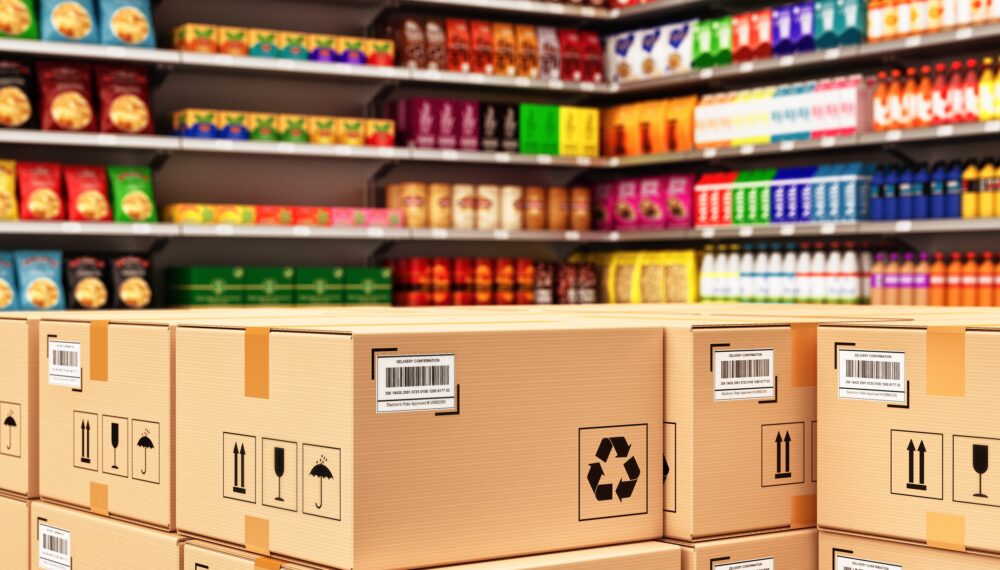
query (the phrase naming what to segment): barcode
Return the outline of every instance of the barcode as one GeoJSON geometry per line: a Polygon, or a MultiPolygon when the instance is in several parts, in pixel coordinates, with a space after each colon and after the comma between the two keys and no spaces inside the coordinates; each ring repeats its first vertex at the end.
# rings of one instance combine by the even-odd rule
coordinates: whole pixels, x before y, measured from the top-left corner
{"type": "Polygon", "coordinates": [[[899,362],[860,360],[848,359],[846,362],[846,376],[852,378],[872,379],[881,380],[897,380],[901,379],[901,367],[899,362]]]}
{"type": "Polygon", "coordinates": [[[394,367],[386,369],[386,388],[402,388],[450,385],[450,365],[434,365],[432,366],[420,366],[394,367]]]}
{"type": "Polygon", "coordinates": [[[42,535],[42,546],[43,550],[52,553],[63,555],[68,555],[69,551],[69,542],[65,538],[49,535],[42,535]]]}
{"type": "Polygon", "coordinates": [[[748,360],[727,360],[721,362],[721,379],[770,377],[770,359],[750,359],[748,360]]]}
{"type": "Polygon", "coordinates": [[[75,367],[79,367],[79,353],[73,351],[53,350],[51,354],[51,364],[58,366],[75,367]]]}

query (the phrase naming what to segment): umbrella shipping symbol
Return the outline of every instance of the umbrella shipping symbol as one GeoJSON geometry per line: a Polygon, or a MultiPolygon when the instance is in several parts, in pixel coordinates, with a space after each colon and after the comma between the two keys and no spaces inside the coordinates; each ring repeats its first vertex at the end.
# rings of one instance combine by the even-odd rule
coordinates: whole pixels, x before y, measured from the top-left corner
{"type": "Polygon", "coordinates": [[[320,457],[320,458],[310,471],[309,475],[318,479],[319,481],[319,502],[315,504],[316,508],[321,510],[323,507],[323,484],[324,480],[329,479],[331,480],[335,477],[326,464],[328,459],[325,455],[320,457]]]}
{"type": "Polygon", "coordinates": [[[4,418],[3,424],[7,431],[7,436],[6,449],[9,450],[12,448],[12,443],[14,428],[18,427],[17,426],[17,422],[13,416],[13,412],[8,412],[8,415],[4,418]]]}
{"type": "Polygon", "coordinates": [[[336,448],[303,443],[301,452],[302,510],[304,514],[341,521],[341,485],[343,481],[341,474],[341,450],[336,448]]]}
{"type": "Polygon", "coordinates": [[[148,451],[155,447],[150,437],[150,433],[148,430],[144,430],[142,437],[141,436],[136,445],[143,448],[143,466],[140,471],[144,476],[147,472],[148,462],[148,451]]]}

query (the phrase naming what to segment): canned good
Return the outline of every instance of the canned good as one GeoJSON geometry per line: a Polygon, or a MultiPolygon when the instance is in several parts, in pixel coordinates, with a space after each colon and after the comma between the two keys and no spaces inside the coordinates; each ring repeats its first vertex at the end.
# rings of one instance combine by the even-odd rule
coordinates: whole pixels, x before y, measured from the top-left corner
{"type": "Polygon", "coordinates": [[[524,189],[524,200],[523,221],[524,229],[529,230],[542,230],[546,229],[546,193],[544,188],[540,186],[529,186],[524,189]]]}
{"type": "Polygon", "coordinates": [[[547,217],[547,225],[549,230],[565,230],[568,228],[569,216],[569,194],[567,189],[563,187],[553,187],[548,190],[547,217]]]}
{"type": "Polygon", "coordinates": [[[503,185],[500,190],[500,224],[503,229],[514,231],[520,230],[524,228],[524,188],[516,185],[503,185]]]}
{"type": "Polygon", "coordinates": [[[569,225],[571,229],[578,231],[586,231],[591,229],[592,219],[592,197],[590,188],[584,187],[573,187],[570,191],[570,204],[569,225]]]}

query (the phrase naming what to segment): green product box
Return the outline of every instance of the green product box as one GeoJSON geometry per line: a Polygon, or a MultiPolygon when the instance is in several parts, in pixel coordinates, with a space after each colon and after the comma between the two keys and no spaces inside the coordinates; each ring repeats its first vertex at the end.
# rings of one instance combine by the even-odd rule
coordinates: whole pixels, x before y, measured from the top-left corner
{"type": "Polygon", "coordinates": [[[340,267],[295,267],[294,300],[296,305],[342,305],[344,301],[344,284],[345,270],[340,267]]]}
{"type": "Polygon", "coordinates": [[[556,155],[559,151],[559,106],[542,104],[522,103],[519,107],[519,134],[520,152],[526,154],[545,154],[556,155]]]}
{"type": "Polygon", "coordinates": [[[748,224],[765,225],[770,223],[770,192],[771,184],[776,174],[776,169],[758,170],[752,186],[749,190],[747,197],[748,224]]]}
{"type": "Polygon", "coordinates": [[[727,65],[732,63],[732,16],[725,16],[713,20],[711,24],[712,30],[712,54],[713,66],[720,66],[727,65]]]}
{"type": "Polygon", "coordinates": [[[693,34],[693,46],[692,67],[697,69],[708,68],[714,66],[713,37],[713,24],[714,20],[709,19],[705,19],[697,22],[694,27],[693,34]]]}
{"type": "Polygon", "coordinates": [[[291,267],[247,267],[245,271],[245,305],[292,305],[294,300],[294,289],[295,269],[291,267]]]}
{"type": "Polygon", "coordinates": [[[345,279],[344,290],[345,304],[386,305],[392,304],[392,276],[390,268],[347,268],[345,272],[345,279]]]}
{"type": "Polygon", "coordinates": [[[738,174],[733,183],[731,193],[731,199],[732,217],[731,221],[733,225],[744,225],[748,223],[748,200],[747,195],[754,178],[756,171],[742,171],[738,174]]]}
{"type": "Polygon", "coordinates": [[[173,268],[168,271],[169,297],[171,306],[199,306],[244,305],[244,285],[245,271],[243,267],[235,266],[200,266],[196,267],[173,268]]]}

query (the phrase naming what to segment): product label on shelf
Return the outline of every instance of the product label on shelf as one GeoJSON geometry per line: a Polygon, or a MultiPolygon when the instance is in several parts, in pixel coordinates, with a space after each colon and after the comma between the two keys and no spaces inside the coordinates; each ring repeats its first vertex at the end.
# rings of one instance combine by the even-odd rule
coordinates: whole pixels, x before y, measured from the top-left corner
{"type": "Polygon", "coordinates": [[[842,349],[838,351],[837,362],[839,385],[839,398],[844,399],[862,400],[893,403],[906,403],[905,353],[884,351],[863,351],[842,349]]]}
{"type": "Polygon", "coordinates": [[[755,350],[730,350],[713,352],[714,396],[715,401],[768,399],[775,397],[774,356],[774,349],[757,349],[755,350]]]}
{"type": "Polygon", "coordinates": [[[82,388],[82,372],[80,343],[60,341],[50,339],[48,345],[49,379],[49,384],[78,390],[82,388]]]}
{"type": "Polygon", "coordinates": [[[71,570],[71,532],[44,524],[39,521],[38,528],[38,567],[47,570],[71,570]]]}
{"type": "Polygon", "coordinates": [[[775,565],[774,558],[764,558],[760,559],[722,564],[717,564],[713,566],[713,570],[775,570],[775,565]]]}
{"type": "Polygon", "coordinates": [[[894,564],[889,564],[880,562],[849,557],[838,554],[836,557],[836,565],[834,570],[903,570],[903,566],[894,564]]]}
{"type": "Polygon", "coordinates": [[[457,395],[454,354],[434,354],[430,355],[408,355],[376,356],[377,413],[383,413],[448,410],[456,408],[457,395]]]}

